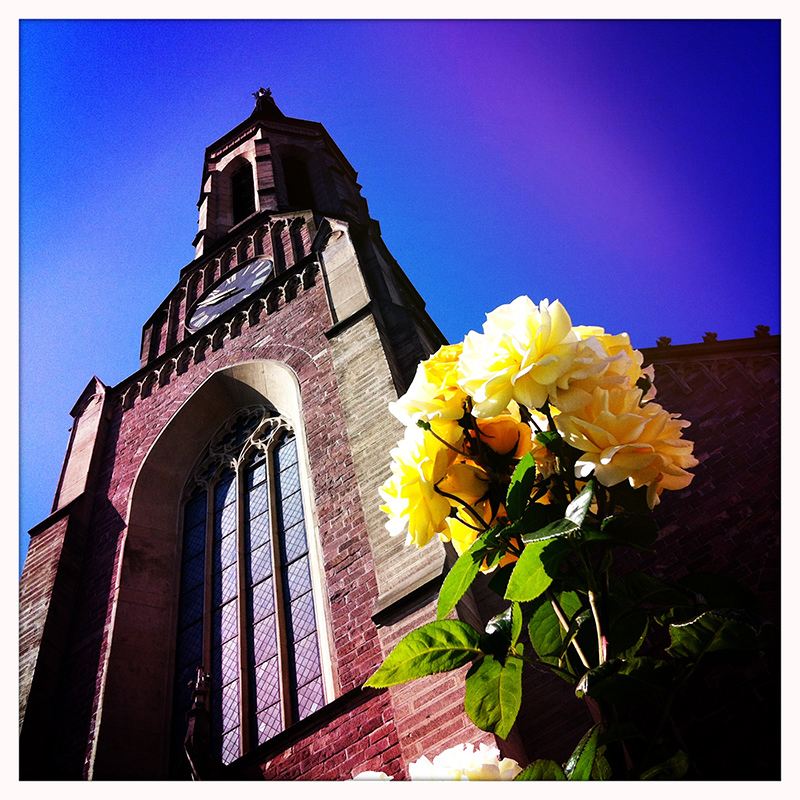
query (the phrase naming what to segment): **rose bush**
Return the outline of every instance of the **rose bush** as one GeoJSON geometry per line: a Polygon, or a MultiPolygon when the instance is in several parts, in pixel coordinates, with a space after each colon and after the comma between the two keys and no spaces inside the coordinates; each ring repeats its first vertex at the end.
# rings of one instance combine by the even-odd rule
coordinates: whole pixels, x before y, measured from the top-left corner
{"type": "MultiPolygon", "coordinates": [[[[465,682],[465,710],[477,726],[504,739],[510,733],[522,703],[522,665],[552,672],[574,685],[576,697],[591,699],[602,720],[583,737],[568,764],[539,760],[521,772],[516,780],[679,777],[688,769],[686,757],[666,727],[673,698],[709,652],[759,650],[772,642],[772,629],[760,616],[760,604],[741,587],[718,576],[687,575],[674,585],[632,570],[623,579],[612,572],[617,548],[652,549],[659,529],[648,515],[665,491],[686,489],[698,462],[682,432],[690,423],[656,403],[655,375],[625,334],[607,334],[602,327],[574,326],[563,304],[520,297],[488,314],[482,333],[470,332],[462,343],[444,347],[420,365],[408,392],[389,408],[407,426],[404,438],[392,452],[391,475],[380,490],[390,535],[406,535],[406,544],[423,547],[435,537],[452,544],[458,557],[444,581],[438,598],[437,619],[403,638],[366,685],[381,688],[472,663],[465,682]],[[451,614],[480,572],[493,573],[488,586],[506,601],[508,607],[481,632],[451,614]],[[664,628],[670,645],[664,650],[656,629],[664,628]],[[642,730],[642,720],[654,722],[651,730],[642,730]]],[[[421,760],[413,771],[430,775],[456,756],[449,751],[431,762],[421,760]]]]}

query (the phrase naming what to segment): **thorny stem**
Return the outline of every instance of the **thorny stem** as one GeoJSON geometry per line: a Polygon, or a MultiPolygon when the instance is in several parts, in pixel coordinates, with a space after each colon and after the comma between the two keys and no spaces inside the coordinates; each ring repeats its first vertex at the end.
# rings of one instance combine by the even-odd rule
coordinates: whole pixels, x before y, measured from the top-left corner
{"type": "MultiPolygon", "coordinates": [[[[564,614],[557,601],[551,592],[547,589],[546,596],[552,606],[561,626],[566,633],[569,629],[569,625],[564,614]]],[[[573,638],[571,643],[583,664],[587,669],[591,669],[590,665],[577,641],[573,638]]]]}

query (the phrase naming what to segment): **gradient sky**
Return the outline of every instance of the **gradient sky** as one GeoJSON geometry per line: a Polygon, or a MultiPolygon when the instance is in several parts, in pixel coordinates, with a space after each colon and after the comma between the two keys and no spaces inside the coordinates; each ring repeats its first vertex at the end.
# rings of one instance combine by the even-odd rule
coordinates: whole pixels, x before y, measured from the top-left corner
{"type": "Polygon", "coordinates": [[[20,569],[28,541],[27,530],[48,515],[68,440],[69,410],[94,374],[110,387],[138,369],[141,326],[171,289],[193,252],[204,148],[249,115],[258,86],[269,86],[284,114],[322,122],[358,173],[372,216],[380,222],[386,244],[427,302],[430,314],[451,342],[480,327],[487,312],[519,295],[563,301],[575,324],[601,325],[613,333],[628,331],[635,347],[652,346],[661,335],[676,343],[699,342],[706,330],[725,338],[749,337],[758,323],[780,332],[780,22],[766,21],[54,21],[21,21],[20,81],[20,569]]]}

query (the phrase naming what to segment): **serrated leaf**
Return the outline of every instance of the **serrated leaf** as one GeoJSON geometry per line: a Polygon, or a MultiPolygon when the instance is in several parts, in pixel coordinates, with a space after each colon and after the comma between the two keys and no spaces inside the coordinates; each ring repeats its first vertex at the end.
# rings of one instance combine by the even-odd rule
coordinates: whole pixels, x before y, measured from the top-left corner
{"type": "Polygon", "coordinates": [[[641,780],[676,780],[682,778],[688,770],[689,766],[689,760],[687,754],[680,749],[675,755],[663,762],[645,771],[641,776],[641,780]]]}
{"type": "Polygon", "coordinates": [[[526,545],[511,574],[505,594],[505,599],[521,602],[525,602],[533,600],[540,596],[549,586],[557,575],[562,560],[566,552],[563,542],[558,540],[552,541],[544,540],[526,545]]]}
{"type": "Polygon", "coordinates": [[[579,527],[582,525],[591,505],[594,494],[595,486],[595,480],[592,478],[581,491],[570,503],[567,507],[565,514],[565,519],[569,520],[579,527]]]}
{"type": "Polygon", "coordinates": [[[565,766],[565,770],[568,780],[589,780],[594,766],[600,727],[600,722],[591,728],[582,738],[565,766]]]}
{"type": "Polygon", "coordinates": [[[564,519],[559,519],[538,530],[524,534],[521,539],[525,544],[561,537],[578,530],[579,525],[570,520],[564,519]]]}
{"type": "Polygon", "coordinates": [[[516,520],[520,518],[525,510],[536,479],[536,469],[533,455],[529,452],[520,460],[511,477],[506,500],[506,511],[510,520],[516,520]]]}
{"type": "Polygon", "coordinates": [[[697,658],[708,652],[724,650],[758,650],[772,644],[773,636],[771,629],[765,628],[761,617],[740,609],[717,609],[705,612],[689,622],[669,625],[669,631],[672,644],[666,651],[671,655],[678,658],[697,658]]]}
{"type": "Polygon", "coordinates": [[[625,659],[633,658],[644,643],[649,629],[649,615],[641,608],[630,608],[614,597],[610,597],[608,605],[610,613],[610,622],[607,634],[609,656],[625,659]]]}
{"type": "Polygon", "coordinates": [[[491,732],[505,739],[510,732],[519,712],[522,693],[522,660],[518,658],[507,658],[504,664],[487,654],[479,663],[472,666],[466,676],[465,710],[470,719],[482,730],[491,732]]]}
{"type": "Polygon", "coordinates": [[[382,688],[401,683],[420,677],[456,669],[483,655],[479,645],[481,634],[469,625],[458,620],[443,620],[427,624],[405,636],[397,645],[378,669],[363,686],[382,688]]]}
{"type": "Polygon", "coordinates": [[[540,759],[533,762],[525,768],[516,776],[515,781],[545,781],[549,780],[566,781],[567,778],[562,767],[557,762],[550,760],[540,759]]]}
{"type": "Polygon", "coordinates": [[[458,558],[447,575],[440,590],[437,607],[437,619],[442,620],[452,611],[471,585],[478,573],[483,560],[482,552],[485,546],[480,538],[474,542],[472,546],[458,558]]]}

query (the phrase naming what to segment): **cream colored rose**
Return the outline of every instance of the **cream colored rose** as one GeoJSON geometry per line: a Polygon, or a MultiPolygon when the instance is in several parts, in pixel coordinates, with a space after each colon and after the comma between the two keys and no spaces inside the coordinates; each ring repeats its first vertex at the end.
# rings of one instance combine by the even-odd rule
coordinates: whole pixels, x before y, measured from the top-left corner
{"type": "Polygon", "coordinates": [[[408,765],[408,773],[411,781],[430,780],[485,781],[512,780],[521,772],[521,768],[515,760],[507,758],[500,759],[499,749],[480,744],[477,748],[473,745],[463,744],[447,749],[431,761],[425,756],[408,765]]]}
{"type": "Polygon", "coordinates": [[[435,490],[436,483],[443,479],[456,453],[429,433],[415,426],[406,429],[405,437],[392,452],[392,476],[378,491],[386,503],[380,507],[389,517],[386,527],[391,535],[399,535],[407,530],[406,543],[422,547],[428,543],[436,533],[447,531],[447,520],[450,510],[450,502],[435,490]]]}
{"type": "Polygon", "coordinates": [[[601,484],[611,487],[627,479],[634,488],[648,486],[647,498],[651,509],[659,502],[659,495],[665,489],[682,489],[689,485],[693,477],[687,470],[699,463],[692,455],[693,443],[682,439],[682,430],[691,423],[665,411],[658,403],[650,402],[640,407],[641,390],[617,387],[608,390],[596,388],[589,404],[573,412],[560,414],[554,422],[568,443],[584,453],[576,465],[576,477],[585,478],[593,473],[601,484]]]}
{"type": "Polygon", "coordinates": [[[466,393],[458,386],[458,380],[461,376],[459,365],[459,357],[462,351],[462,343],[441,347],[435,354],[418,366],[414,379],[405,394],[395,402],[389,404],[389,410],[395,417],[408,426],[413,425],[421,419],[430,422],[435,432],[452,443],[459,438],[461,431],[456,422],[463,416],[466,393]]]}
{"type": "Polygon", "coordinates": [[[464,376],[457,383],[474,400],[473,415],[479,418],[496,417],[505,410],[512,399],[530,408],[539,408],[546,402],[551,387],[570,370],[576,357],[579,338],[572,328],[570,317],[559,300],[551,304],[545,299],[537,306],[525,295],[487,315],[482,334],[471,332],[465,339],[459,366],[464,376]]]}

